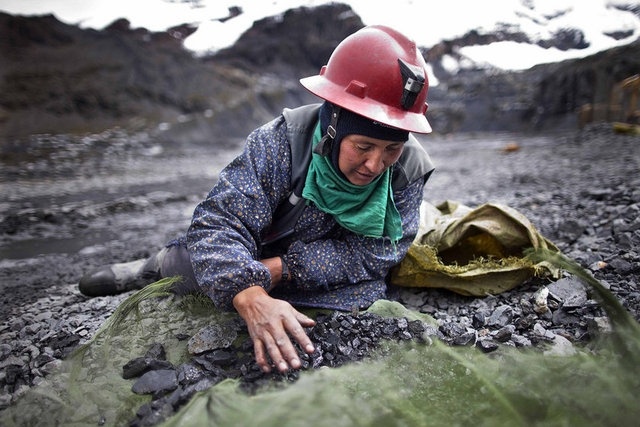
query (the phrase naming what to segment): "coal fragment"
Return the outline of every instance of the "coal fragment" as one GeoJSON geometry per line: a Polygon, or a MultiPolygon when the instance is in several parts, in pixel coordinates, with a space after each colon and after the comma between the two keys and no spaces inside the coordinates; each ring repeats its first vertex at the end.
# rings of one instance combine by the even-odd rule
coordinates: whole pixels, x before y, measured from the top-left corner
{"type": "Polygon", "coordinates": [[[178,386],[178,382],[176,372],[175,370],[163,369],[165,370],[156,370],[147,372],[140,377],[132,386],[132,391],[137,394],[154,394],[156,395],[166,393],[175,390],[178,386]]]}
{"type": "Polygon", "coordinates": [[[164,346],[160,343],[155,343],[150,346],[150,347],[145,356],[149,358],[160,360],[166,360],[166,352],[164,346]]]}
{"type": "Polygon", "coordinates": [[[200,354],[210,350],[223,349],[230,347],[233,342],[237,337],[237,331],[228,325],[218,324],[211,324],[199,330],[188,342],[188,350],[190,354],[200,354]]]}
{"type": "Polygon", "coordinates": [[[122,377],[125,379],[129,379],[138,377],[149,371],[155,370],[172,369],[173,365],[169,362],[165,360],[160,360],[147,357],[138,357],[127,362],[123,367],[122,377]]]}
{"type": "Polygon", "coordinates": [[[477,347],[485,353],[489,353],[494,351],[498,349],[498,344],[497,344],[491,340],[490,340],[484,339],[486,340],[479,340],[476,344],[477,347]]]}

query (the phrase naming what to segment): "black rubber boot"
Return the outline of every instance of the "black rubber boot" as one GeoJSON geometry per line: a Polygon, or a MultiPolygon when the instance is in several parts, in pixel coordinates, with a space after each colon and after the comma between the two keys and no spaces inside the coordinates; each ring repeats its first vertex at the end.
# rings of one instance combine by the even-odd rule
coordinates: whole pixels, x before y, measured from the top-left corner
{"type": "Polygon", "coordinates": [[[103,267],[88,274],[82,277],[79,282],[79,289],[82,294],[92,297],[118,294],[132,290],[141,289],[147,285],[161,279],[160,266],[166,250],[165,248],[158,253],[147,259],[142,259],[126,263],[118,263],[103,267]]]}

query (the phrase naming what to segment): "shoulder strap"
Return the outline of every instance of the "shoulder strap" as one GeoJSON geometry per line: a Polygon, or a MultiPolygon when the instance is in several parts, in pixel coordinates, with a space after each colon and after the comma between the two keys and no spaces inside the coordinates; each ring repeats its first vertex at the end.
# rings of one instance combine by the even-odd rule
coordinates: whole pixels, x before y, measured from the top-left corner
{"type": "Polygon", "coordinates": [[[275,211],[271,225],[262,242],[263,246],[285,237],[291,234],[297,221],[304,210],[305,204],[302,200],[302,192],[311,158],[312,142],[313,133],[318,119],[318,114],[321,104],[312,104],[292,109],[284,109],[282,114],[286,123],[288,141],[290,145],[291,159],[291,191],[287,199],[282,202],[275,211]]]}
{"type": "MultiPolygon", "coordinates": [[[[291,156],[291,191],[287,199],[282,202],[275,211],[271,225],[262,242],[263,247],[292,234],[295,226],[304,209],[305,204],[302,200],[302,192],[311,158],[313,132],[317,123],[319,109],[322,104],[312,104],[294,109],[284,109],[283,114],[287,128],[287,138],[290,144],[291,156]]],[[[413,135],[409,133],[409,138],[404,147],[402,155],[394,167],[392,178],[392,187],[394,191],[402,189],[416,180],[421,178],[426,181],[434,169],[433,164],[428,154],[413,135]]]]}
{"type": "Polygon", "coordinates": [[[319,117],[319,111],[321,104],[312,104],[293,109],[284,109],[283,114],[287,127],[287,137],[290,144],[291,156],[291,185],[292,193],[300,199],[311,159],[313,133],[319,117]]]}

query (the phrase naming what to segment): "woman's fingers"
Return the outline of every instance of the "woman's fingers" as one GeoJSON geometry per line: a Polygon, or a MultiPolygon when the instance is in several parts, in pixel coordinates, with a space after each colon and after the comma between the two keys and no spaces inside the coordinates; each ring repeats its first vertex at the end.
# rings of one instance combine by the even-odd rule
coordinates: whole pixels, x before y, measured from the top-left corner
{"type": "Polygon", "coordinates": [[[297,352],[288,336],[282,330],[282,334],[275,340],[275,345],[273,351],[273,355],[271,352],[270,354],[275,365],[280,372],[285,372],[290,368],[295,369],[299,369],[301,365],[297,352]]]}
{"type": "Polygon", "coordinates": [[[310,327],[314,325],[314,321],[296,310],[287,302],[271,298],[263,289],[256,285],[238,293],[234,299],[234,306],[247,325],[249,333],[253,341],[255,360],[259,367],[265,372],[270,372],[273,365],[281,372],[285,372],[289,369],[299,369],[302,364],[291,338],[300,345],[306,353],[313,353],[314,348],[303,327],[310,327]]]}
{"type": "Polygon", "coordinates": [[[272,360],[279,371],[284,372],[290,368],[295,369],[299,369],[302,365],[297,351],[288,335],[290,335],[295,340],[306,353],[313,353],[315,349],[303,326],[313,326],[316,322],[293,309],[293,315],[284,317],[281,325],[284,328],[278,328],[273,335],[274,338],[273,347],[267,347],[272,360]]]}
{"type": "Polygon", "coordinates": [[[297,369],[302,365],[291,342],[285,334],[276,339],[269,333],[264,333],[259,337],[254,339],[254,353],[256,362],[263,372],[270,372],[273,365],[279,372],[286,372],[290,368],[297,369]]]}
{"type": "MultiPolygon", "coordinates": [[[[256,361],[260,367],[265,372],[270,372],[271,368],[268,362],[267,355],[278,371],[285,372],[289,369],[299,369],[302,365],[298,353],[291,340],[288,334],[298,343],[305,352],[309,353],[313,353],[314,347],[297,318],[293,316],[289,316],[284,318],[280,324],[272,325],[272,328],[267,329],[263,329],[258,339],[254,339],[254,350],[256,361]]],[[[314,324],[313,320],[306,318],[314,324]]]]}
{"type": "Polygon", "coordinates": [[[263,372],[267,373],[271,371],[271,366],[265,350],[265,347],[260,339],[253,339],[254,349],[254,353],[255,359],[257,364],[263,372]]]}
{"type": "Polygon", "coordinates": [[[304,327],[310,327],[315,325],[315,321],[296,311],[296,315],[294,319],[285,324],[285,327],[289,333],[305,352],[309,354],[313,353],[315,350],[313,344],[303,328],[304,327]]]}

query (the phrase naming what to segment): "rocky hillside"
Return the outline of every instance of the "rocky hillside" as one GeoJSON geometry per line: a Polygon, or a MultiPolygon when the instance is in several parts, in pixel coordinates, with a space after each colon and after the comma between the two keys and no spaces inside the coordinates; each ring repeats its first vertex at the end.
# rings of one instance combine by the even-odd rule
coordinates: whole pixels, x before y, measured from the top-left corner
{"type": "MultiPolygon", "coordinates": [[[[183,48],[182,41],[196,29],[185,24],[159,33],[131,27],[126,20],[118,20],[102,31],[88,30],[61,23],[54,16],[25,17],[0,14],[0,143],[18,139],[33,133],[76,133],[101,130],[109,127],[148,128],[162,122],[197,124],[189,127],[188,138],[209,141],[212,135],[241,136],[276,113],[284,106],[316,100],[298,85],[297,79],[318,72],[339,40],[363,26],[361,19],[346,5],[333,4],[323,6],[290,10],[282,16],[257,21],[233,46],[209,57],[197,58],[183,48]]],[[[640,70],[640,42],[579,60],[541,66],[517,73],[478,69],[448,75],[439,64],[443,54],[458,46],[491,41],[472,34],[424,50],[425,57],[433,64],[441,84],[431,89],[429,117],[437,132],[504,130],[517,131],[551,130],[576,125],[576,109],[585,103],[606,99],[611,85],[640,70]]],[[[565,47],[569,39],[579,44],[582,38],[562,33],[546,44],[565,47]]],[[[493,37],[515,40],[522,35],[506,32],[493,37]]]]}
{"type": "MultiPolygon", "coordinates": [[[[607,105],[612,101],[612,88],[626,78],[638,73],[640,69],[640,40],[628,45],[608,50],[580,59],[540,65],[518,72],[479,69],[463,71],[454,76],[440,75],[440,85],[433,88],[430,93],[430,119],[438,132],[482,131],[511,131],[540,132],[578,128],[579,109],[586,104],[607,105]]],[[[622,120],[621,115],[613,115],[609,119],[622,120]]]]}

